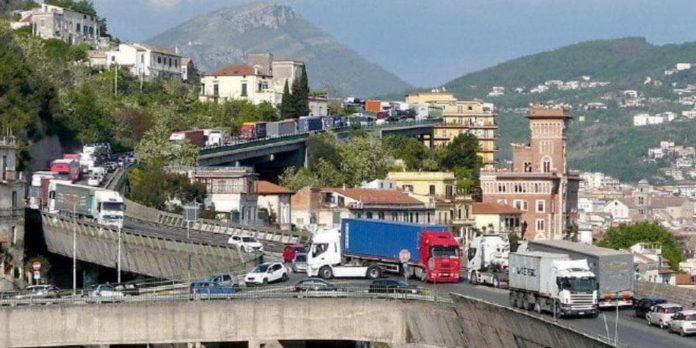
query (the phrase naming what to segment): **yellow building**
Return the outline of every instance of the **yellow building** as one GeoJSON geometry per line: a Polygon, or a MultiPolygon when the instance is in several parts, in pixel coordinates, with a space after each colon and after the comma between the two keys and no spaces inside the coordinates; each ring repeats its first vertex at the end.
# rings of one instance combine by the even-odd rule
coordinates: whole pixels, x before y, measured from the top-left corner
{"type": "Polygon", "coordinates": [[[419,93],[409,94],[405,96],[405,102],[409,104],[447,104],[458,101],[453,95],[454,94],[447,92],[417,92],[419,93]]]}
{"type": "Polygon", "coordinates": [[[444,105],[443,118],[443,124],[434,127],[434,146],[446,145],[457,136],[464,133],[469,133],[474,135],[478,138],[480,147],[479,155],[483,160],[485,170],[490,170],[494,169],[496,148],[495,144],[497,124],[495,119],[497,115],[492,104],[477,100],[473,101],[457,101],[444,105]]]}

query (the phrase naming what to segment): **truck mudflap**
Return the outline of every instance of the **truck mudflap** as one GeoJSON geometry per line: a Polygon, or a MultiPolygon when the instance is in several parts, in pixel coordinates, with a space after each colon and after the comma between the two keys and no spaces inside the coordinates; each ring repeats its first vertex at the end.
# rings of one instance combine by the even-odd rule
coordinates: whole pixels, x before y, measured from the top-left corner
{"type": "Polygon", "coordinates": [[[633,306],[634,302],[633,299],[628,298],[630,299],[600,299],[598,303],[599,308],[609,308],[622,307],[633,306]]]}

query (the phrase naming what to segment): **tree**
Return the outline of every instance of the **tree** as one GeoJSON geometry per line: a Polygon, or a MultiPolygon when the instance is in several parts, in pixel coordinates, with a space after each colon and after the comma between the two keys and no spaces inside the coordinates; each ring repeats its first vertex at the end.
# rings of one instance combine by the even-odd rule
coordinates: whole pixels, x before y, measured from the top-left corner
{"type": "Polygon", "coordinates": [[[341,157],[339,173],[344,173],[346,177],[345,184],[352,186],[358,185],[365,181],[371,181],[378,178],[385,178],[387,171],[386,154],[379,139],[372,137],[358,137],[352,139],[346,143],[339,146],[339,153],[341,157]]]}
{"type": "Polygon", "coordinates": [[[424,169],[423,162],[430,157],[429,149],[421,142],[414,138],[405,136],[391,135],[383,138],[382,143],[384,145],[385,151],[396,158],[404,161],[408,170],[420,170],[424,169]]]}
{"type": "Polygon", "coordinates": [[[171,144],[168,139],[171,133],[167,128],[160,124],[158,124],[144,134],[144,138],[135,146],[135,151],[139,161],[145,165],[156,167],[162,167],[173,164],[182,165],[193,165],[197,162],[198,148],[187,141],[181,144],[171,144]]]}
{"type": "Polygon", "coordinates": [[[294,191],[297,191],[305,187],[310,186],[310,187],[318,185],[319,181],[313,173],[309,169],[305,168],[301,168],[289,167],[280,175],[279,180],[282,186],[286,187],[294,191]]]}
{"type": "Polygon", "coordinates": [[[286,79],[283,91],[281,103],[280,108],[280,114],[282,118],[296,117],[297,115],[295,111],[295,102],[293,96],[290,92],[288,82],[286,79]]]}
{"type": "Polygon", "coordinates": [[[441,169],[441,170],[453,171],[457,180],[457,188],[461,190],[469,190],[478,184],[479,171],[483,164],[481,157],[478,156],[479,146],[478,139],[472,134],[465,133],[457,136],[446,146],[440,147],[436,150],[436,157],[441,169]]]}
{"type": "Polygon", "coordinates": [[[633,224],[622,224],[616,227],[609,228],[602,238],[597,244],[598,246],[616,249],[626,249],[638,243],[644,243],[657,244],[661,248],[662,256],[668,260],[671,270],[679,271],[679,263],[682,259],[683,253],[677,242],[675,236],[662,226],[655,222],[641,222],[633,224]]]}
{"type": "Polygon", "coordinates": [[[205,198],[206,192],[205,185],[198,183],[192,183],[186,175],[171,173],[167,173],[162,167],[154,166],[148,166],[143,169],[136,168],[129,173],[128,180],[131,189],[129,194],[129,198],[136,202],[156,209],[165,210],[169,201],[176,199],[184,203],[193,202],[203,202],[205,198]]]}
{"type": "Polygon", "coordinates": [[[291,92],[293,96],[293,100],[295,107],[295,111],[297,116],[309,115],[310,111],[309,106],[309,91],[308,80],[305,67],[303,66],[300,76],[294,81],[292,85],[291,92]]]}

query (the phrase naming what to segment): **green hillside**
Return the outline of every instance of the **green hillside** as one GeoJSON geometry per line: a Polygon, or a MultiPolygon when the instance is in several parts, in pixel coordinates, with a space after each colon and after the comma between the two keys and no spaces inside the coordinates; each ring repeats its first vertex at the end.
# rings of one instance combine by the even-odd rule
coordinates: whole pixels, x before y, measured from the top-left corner
{"type": "Polygon", "coordinates": [[[685,88],[696,82],[696,68],[677,72],[668,76],[663,73],[678,63],[696,63],[696,42],[658,46],[648,43],[644,38],[625,38],[613,40],[589,41],[509,61],[487,69],[462,76],[447,83],[445,87],[461,99],[479,98],[496,104],[500,111],[499,124],[499,158],[503,160],[511,159],[509,142],[525,142],[528,138],[528,124],[517,108],[527,107],[531,103],[563,102],[571,105],[576,119],[571,125],[569,136],[569,158],[573,169],[603,171],[627,181],[637,181],[643,177],[664,180],[654,163],[645,163],[644,158],[648,148],[657,146],[660,140],[670,140],[689,145],[696,144],[696,121],[678,117],[675,121],[658,126],[636,127],[632,126],[632,116],[639,113],[655,113],[671,111],[678,115],[693,106],[680,105],[673,88],[685,88]],[[590,76],[591,81],[605,81],[611,83],[607,86],[569,90],[552,89],[543,93],[528,93],[531,89],[549,80],[582,81],[583,75],[590,76]],[[643,106],[619,108],[623,90],[636,90],[646,99],[643,106]],[[589,102],[604,102],[607,106],[607,110],[586,110],[582,107],[589,102]],[[505,86],[505,95],[492,97],[487,96],[493,86],[505,86]],[[586,117],[583,123],[577,119],[581,115],[586,117]],[[517,93],[515,88],[523,88],[525,92],[517,93]],[[650,82],[644,83],[649,76],[650,82]]]}
{"type": "Polygon", "coordinates": [[[211,71],[229,64],[244,62],[248,52],[271,52],[276,57],[304,60],[306,64],[311,87],[335,90],[336,93],[347,95],[370,96],[405,91],[410,85],[377,65],[368,61],[306,20],[292,8],[276,4],[254,3],[254,4],[224,9],[211,13],[196,17],[149,40],[152,44],[179,50],[182,54],[191,56],[196,64],[204,71],[211,71]]]}

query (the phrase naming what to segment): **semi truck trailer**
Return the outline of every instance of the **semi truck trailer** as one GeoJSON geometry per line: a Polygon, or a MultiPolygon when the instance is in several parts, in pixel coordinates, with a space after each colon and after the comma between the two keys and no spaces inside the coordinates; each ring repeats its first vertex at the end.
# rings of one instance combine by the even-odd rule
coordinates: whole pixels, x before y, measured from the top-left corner
{"type": "Polygon", "coordinates": [[[73,214],[79,217],[93,220],[98,223],[106,226],[123,227],[124,207],[123,199],[118,192],[101,188],[73,184],[62,181],[51,181],[49,187],[49,211],[53,213],[65,214],[68,215],[73,214]]]}
{"type": "Polygon", "coordinates": [[[326,279],[337,277],[346,277],[379,278],[383,272],[401,273],[408,277],[415,277],[423,281],[442,282],[458,282],[460,265],[458,244],[445,226],[411,224],[378,220],[342,219],[341,229],[330,229],[317,234],[313,237],[307,260],[308,268],[308,276],[319,276],[326,279]],[[406,262],[402,262],[405,255],[411,254],[406,262]]]}

